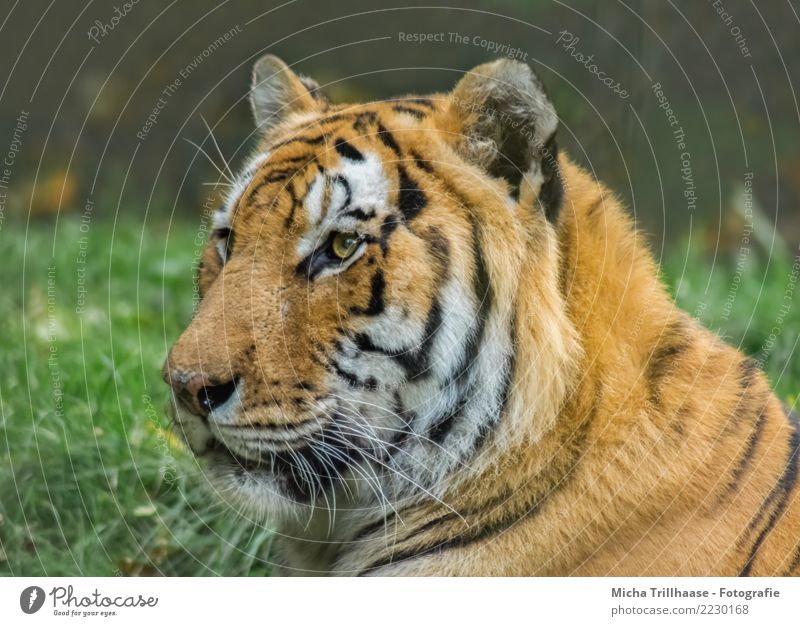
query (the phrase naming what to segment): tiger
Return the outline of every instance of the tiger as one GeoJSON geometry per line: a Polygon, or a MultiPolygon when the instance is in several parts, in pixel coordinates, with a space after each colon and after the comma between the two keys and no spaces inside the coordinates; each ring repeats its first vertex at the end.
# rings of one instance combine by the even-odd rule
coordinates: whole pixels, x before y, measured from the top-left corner
{"type": "Polygon", "coordinates": [[[197,270],[200,298],[191,321],[170,350],[163,369],[175,428],[198,459],[205,482],[224,503],[275,528],[275,574],[358,576],[672,576],[797,575],[800,571],[800,489],[798,485],[799,420],[775,396],[758,360],[745,356],[675,305],[646,242],[616,195],[557,147],[558,117],[539,77],[521,61],[493,60],[464,73],[450,92],[353,104],[334,104],[315,81],[299,75],[274,55],[256,61],[249,96],[259,144],[225,193],[197,270]]]}

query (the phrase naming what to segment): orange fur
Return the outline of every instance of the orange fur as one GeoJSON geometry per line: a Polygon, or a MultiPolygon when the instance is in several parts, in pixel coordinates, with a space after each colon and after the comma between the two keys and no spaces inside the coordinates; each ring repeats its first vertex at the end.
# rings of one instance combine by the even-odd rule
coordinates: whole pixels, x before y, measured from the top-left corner
{"type": "MultiPolygon", "coordinates": [[[[201,372],[212,381],[238,377],[246,384],[238,424],[244,427],[290,427],[315,419],[315,401],[326,396],[333,382],[323,356],[338,339],[364,333],[373,322],[360,314],[374,301],[376,272],[383,272],[385,305],[403,308],[407,326],[423,325],[444,275],[468,285],[485,271],[493,293],[492,319],[513,322],[513,374],[502,416],[470,460],[432,486],[436,499],[416,493],[351,546],[347,527],[332,534],[320,521],[287,530],[325,543],[314,549],[300,537],[283,548],[295,567],[342,573],[441,575],[783,575],[800,573],[800,489],[797,478],[798,431],[754,364],[678,309],[665,291],[649,251],[614,195],[563,154],[556,163],[563,190],[557,221],[547,220],[540,209],[543,182],[533,174],[522,176],[518,197],[510,206],[508,178],[490,175],[494,141],[505,141],[503,129],[487,128],[485,102],[503,106],[484,83],[523,69],[506,61],[479,67],[449,95],[437,95],[424,105],[412,99],[348,106],[313,100],[291,73],[281,84],[279,104],[288,112],[265,131],[262,149],[270,154],[236,201],[231,227],[235,235],[231,257],[223,266],[211,242],[200,275],[204,299],[194,320],[171,350],[164,374],[171,382],[201,372]],[[343,162],[333,145],[341,138],[357,150],[379,155],[397,206],[403,167],[426,194],[427,207],[391,232],[388,254],[381,251],[382,225],[365,222],[370,242],[363,258],[334,280],[311,281],[296,271],[298,238],[312,226],[302,209],[314,176],[343,162]],[[287,161],[293,163],[289,174],[269,182],[287,161]],[[483,251],[483,271],[475,254],[475,245],[483,251]]],[[[264,67],[277,74],[289,70],[271,58],[264,67]]],[[[196,419],[177,406],[178,424],[196,419]]],[[[533,152],[544,160],[548,155],[537,137],[533,152]]],[[[342,513],[344,526],[358,522],[342,513]]],[[[262,110],[277,115],[269,100],[262,110]]]]}

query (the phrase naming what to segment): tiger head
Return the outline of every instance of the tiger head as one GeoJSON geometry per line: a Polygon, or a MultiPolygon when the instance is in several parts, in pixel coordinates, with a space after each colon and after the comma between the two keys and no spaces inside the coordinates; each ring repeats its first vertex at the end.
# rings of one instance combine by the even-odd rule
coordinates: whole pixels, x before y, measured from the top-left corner
{"type": "Polygon", "coordinates": [[[464,469],[491,458],[490,450],[527,437],[534,439],[550,426],[565,392],[571,332],[558,286],[556,229],[565,183],[555,141],[557,116],[536,75],[524,64],[503,59],[480,66],[465,75],[451,93],[351,105],[330,104],[313,81],[297,76],[279,59],[267,55],[254,66],[251,102],[261,144],[233,183],[223,207],[215,214],[213,231],[199,267],[200,303],[193,319],[170,351],[163,375],[172,388],[174,421],[220,490],[261,511],[279,515],[334,502],[336,494],[364,501],[380,497],[420,497],[441,491],[464,469]]]}

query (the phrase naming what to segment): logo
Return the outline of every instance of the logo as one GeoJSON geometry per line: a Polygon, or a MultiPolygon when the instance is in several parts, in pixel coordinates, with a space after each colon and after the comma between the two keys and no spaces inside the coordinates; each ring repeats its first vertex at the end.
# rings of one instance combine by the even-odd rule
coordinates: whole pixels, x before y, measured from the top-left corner
{"type": "Polygon", "coordinates": [[[43,588],[36,586],[32,586],[23,590],[20,596],[20,606],[23,612],[27,614],[33,614],[40,610],[44,603],[45,599],[45,594],[43,588]]]}

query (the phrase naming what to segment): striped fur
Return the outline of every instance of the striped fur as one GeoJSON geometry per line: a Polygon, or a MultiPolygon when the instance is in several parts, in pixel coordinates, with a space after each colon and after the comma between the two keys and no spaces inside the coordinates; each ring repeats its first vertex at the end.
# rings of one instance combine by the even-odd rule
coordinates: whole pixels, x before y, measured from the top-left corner
{"type": "Polygon", "coordinates": [[[219,211],[199,276],[203,299],[195,317],[170,352],[164,375],[172,382],[201,374],[214,385],[235,382],[235,394],[205,417],[180,400],[174,406],[175,421],[223,500],[267,516],[279,526],[283,571],[363,575],[800,575],[800,488],[798,484],[800,425],[778,402],[757,365],[678,310],[660,283],[652,259],[614,195],[557,149],[553,108],[530,69],[506,60],[482,66],[465,76],[452,93],[356,105],[332,105],[273,56],[256,65],[252,105],[264,138],[219,211]],[[330,256],[331,237],[341,232],[358,234],[357,251],[343,262],[330,256]]]}

